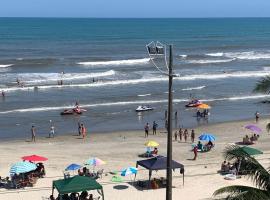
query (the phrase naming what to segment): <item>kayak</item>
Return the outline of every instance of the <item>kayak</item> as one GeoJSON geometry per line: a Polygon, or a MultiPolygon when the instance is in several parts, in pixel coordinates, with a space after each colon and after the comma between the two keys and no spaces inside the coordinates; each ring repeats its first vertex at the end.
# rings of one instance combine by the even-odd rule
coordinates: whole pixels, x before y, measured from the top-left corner
{"type": "Polygon", "coordinates": [[[136,110],[136,112],[148,111],[153,110],[153,108],[149,106],[140,105],[142,106],[138,106],[136,110]]]}

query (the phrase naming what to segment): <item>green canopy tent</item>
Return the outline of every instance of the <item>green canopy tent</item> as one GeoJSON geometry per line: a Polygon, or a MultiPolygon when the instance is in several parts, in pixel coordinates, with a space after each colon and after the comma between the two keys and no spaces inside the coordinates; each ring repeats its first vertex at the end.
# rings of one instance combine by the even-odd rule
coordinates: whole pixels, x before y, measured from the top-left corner
{"type": "Polygon", "coordinates": [[[104,196],[103,189],[102,185],[101,185],[94,179],[89,177],[83,176],[78,176],[78,175],[70,178],[53,181],[52,195],[54,192],[55,187],[60,195],[65,194],[76,192],[86,191],[93,190],[97,190],[100,195],[102,196],[102,200],[104,200],[104,196]]]}

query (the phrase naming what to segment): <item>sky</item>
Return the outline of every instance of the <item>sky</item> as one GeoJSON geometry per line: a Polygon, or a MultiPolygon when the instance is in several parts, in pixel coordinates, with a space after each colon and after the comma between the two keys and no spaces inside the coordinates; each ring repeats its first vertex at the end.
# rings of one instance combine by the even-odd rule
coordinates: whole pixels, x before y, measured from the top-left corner
{"type": "Polygon", "coordinates": [[[114,18],[133,18],[172,17],[176,18],[187,17],[270,17],[270,0],[1,0],[0,5],[0,17],[77,17],[114,18]]]}

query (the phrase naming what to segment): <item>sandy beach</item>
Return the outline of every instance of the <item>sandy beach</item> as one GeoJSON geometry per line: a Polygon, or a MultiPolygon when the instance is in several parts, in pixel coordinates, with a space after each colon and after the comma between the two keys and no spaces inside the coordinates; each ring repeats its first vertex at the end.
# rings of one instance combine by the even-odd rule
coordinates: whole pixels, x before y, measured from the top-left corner
{"type": "MultiPolygon", "coordinates": [[[[106,164],[95,169],[104,169],[105,173],[103,177],[97,181],[104,186],[105,199],[116,200],[129,200],[150,199],[161,200],[165,198],[165,189],[147,190],[138,190],[129,183],[133,177],[124,177],[124,183],[111,183],[112,176],[109,172],[117,170],[119,171],[128,166],[136,166],[136,161],[141,159],[137,155],[145,152],[145,148],[144,143],[148,140],[155,140],[160,144],[159,149],[159,155],[166,155],[166,134],[163,130],[159,130],[156,136],[149,134],[149,138],[144,138],[144,131],[117,132],[100,134],[90,133],[85,141],[73,133],[68,134],[65,136],[57,136],[54,138],[41,138],[37,137],[37,143],[28,142],[29,138],[25,140],[11,141],[1,142],[0,149],[1,153],[0,162],[0,175],[4,177],[9,175],[9,168],[23,156],[32,154],[36,154],[44,156],[50,159],[45,163],[46,173],[46,177],[38,180],[37,184],[32,188],[13,190],[0,189],[0,199],[3,200],[11,199],[15,200],[24,199],[40,199],[50,196],[51,192],[52,180],[63,179],[63,171],[67,165],[74,163],[83,164],[85,160],[91,157],[97,157],[107,162],[106,164]]],[[[205,132],[213,133],[217,138],[214,149],[206,153],[199,153],[197,161],[189,160],[193,158],[191,147],[190,137],[187,143],[173,141],[173,159],[185,165],[185,185],[182,184],[182,175],[180,175],[179,170],[173,173],[173,199],[184,199],[195,200],[210,199],[214,191],[219,188],[225,186],[235,184],[251,185],[251,182],[243,177],[234,181],[223,180],[225,178],[217,173],[223,160],[222,156],[222,152],[227,144],[242,141],[243,136],[249,132],[244,129],[244,125],[254,123],[254,120],[240,121],[206,125],[195,128],[196,136],[196,141],[200,133],[205,132]]],[[[263,129],[263,133],[258,142],[252,146],[261,150],[265,153],[257,157],[261,163],[268,167],[270,149],[269,145],[270,137],[265,128],[268,119],[261,119],[257,125],[263,129]]],[[[148,177],[148,172],[139,167],[139,171],[137,175],[137,179],[145,181],[148,177]]],[[[165,171],[153,172],[153,178],[165,177],[165,171]]],[[[94,197],[98,194],[93,191],[94,197]]]]}

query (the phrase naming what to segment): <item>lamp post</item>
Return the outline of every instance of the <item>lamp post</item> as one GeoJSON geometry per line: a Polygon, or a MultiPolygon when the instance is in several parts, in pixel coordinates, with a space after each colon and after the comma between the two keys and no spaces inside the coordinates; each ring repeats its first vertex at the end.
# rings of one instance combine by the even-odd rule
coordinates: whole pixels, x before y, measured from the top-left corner
{"type": "Polygon", "coordinates": [[[146,45],[150,59],[156,68],[163,74],[169,77],[168,90],[168,119],[164,120],[168,120],[167,133],[167,162],[166,177],[167,181],[166,188],[166,200],[172,200],[172,108],[172,100],[173,102],[172,89],[173,77],[175,76],[173,73],[172,68],[173,64],[172,45],[169,45],[169,62],[167,65],[166,46],[162,44],[159,42],[152,42],[147,45],[146,45]],[[160,56],[164,56],[165,64],[167,69],[165,71],[155,63],[154,59],[160,56]]]}

